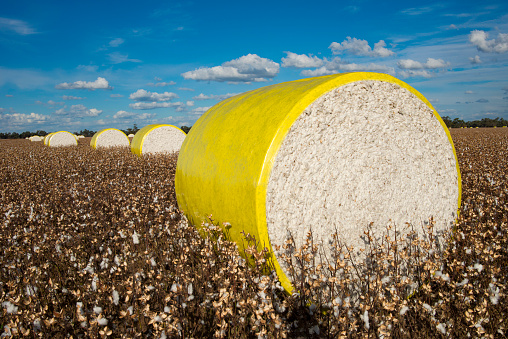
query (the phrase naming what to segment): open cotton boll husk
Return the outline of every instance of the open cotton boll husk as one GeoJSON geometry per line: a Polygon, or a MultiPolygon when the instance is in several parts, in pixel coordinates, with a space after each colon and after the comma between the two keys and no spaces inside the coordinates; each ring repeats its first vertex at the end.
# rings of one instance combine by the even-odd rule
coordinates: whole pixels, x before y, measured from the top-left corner
{"type": "Polygon", "coordinates": [[[264,87],[227,99],[208,110],[195,124],[181,147],[176,172],[175,185],[179,207],[186,213],[190,222],[198,226],[211,214],[216,222],[232,224],[227,234],[243,248],[243,231],[257,237],[260,249],[267,247],[282,285],[288,292],[292,291],[292,285],[280,256],[274,249],[283,245],[289,233],[293,236],[297,247],[304,244],[307,232],[312,229],[314,244],[322,244],[320,249],[325,256],[329,255],[328,239],[336,231],[342,242],[358,251],[364,244],[360,237],[369,226],[374,236],[381,236],[389,223],[401,229],[409,222],[420,233],[430,217],[434,219],[436,234],[450,228],[457,216],[461,193],[459,168],[451,137],[442,120],[428,101],[417,91],[405,83],[387,74],[357,72],[305,79],[264,87]]]}
{"type": "Polygon", "coordinates": [[[65,131],[61,131],[53,133],[49,136],[47,145],[50,147],[69,146],[77,146],[78,143],[75,135],[69,132],[65,131]]]}
{"type": "Polygon", "coordinates": [[[91,147],[95,149],[99,147],[130,147],[130,141],[123,131],[113,128],[108,128],[99,131],[94,134],[90,142],[91,147]]]}
{"type": "Polygon", "coordinates": [[[145,154],[164,153],[169,153],[178,152],[186,136],[185,132],[175,126],[167,124],[152,124],[144,127],[137,132],[131,142],[131,152],[140,156],[145,154]]]}

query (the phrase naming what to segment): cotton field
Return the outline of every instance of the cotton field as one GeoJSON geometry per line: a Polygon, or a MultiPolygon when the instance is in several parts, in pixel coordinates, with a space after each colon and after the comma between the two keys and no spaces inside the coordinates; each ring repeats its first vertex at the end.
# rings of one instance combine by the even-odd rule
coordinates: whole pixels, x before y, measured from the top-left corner
{"type": "Polygon", "coordinates": [[[387,227],[385,239],[377,242],[366,230],[363,242],[367,260],[355,263],[346,247],[332,233],[328,246],[334,260],[314,266],[320,254],[310,232],[304,246],[296,248],[290,234],[280,250],[298,291],[287,296],[263,253],[255,250],[255,239],[246,233],[247,258],[241,258],[235,245],[227,240],[228,225],[215,225],[212,215],[199,234],[178,210],[174,189],[177,154],[138,157],[124,147],[92,149],[89,138],[79,138],[77,147],[50,148],[28,140],[0,140],[0,313],[0,337],[82,338],[187,337],[193,338],[370,337],[424,338],[471,337],[499,338],[508,336],[507,278],[508,274],[508,164],[508,129],[451,129],[460,164],[463,191],[460,217],[446,244],[436,244],[431,237],[432,222],[428,227],[428,236],[422,238],[387,227]]]}

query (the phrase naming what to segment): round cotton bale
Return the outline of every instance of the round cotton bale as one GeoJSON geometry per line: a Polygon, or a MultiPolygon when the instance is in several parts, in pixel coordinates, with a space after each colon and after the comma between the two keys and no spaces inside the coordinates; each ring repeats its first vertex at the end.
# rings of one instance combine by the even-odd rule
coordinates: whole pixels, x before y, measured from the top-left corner
{"type": "Polygon", "coordinates": [[[86,137],[82,135],[78,135],[77,137],[78,139],[82,139],[86,137]]]}
{"type": "Polygon", "coordinates": [[[108,128],[99,131],[94,134],[92,138],[90,143],[91,147],[95,149],[101,147],[130,147],[130,141],[123,131],[113,128],[108,128]]]}
{"type": "Polygon", "coordinates": [[[167,124],[152,124],[144,127],[137,132],[131,142],[131,152],[137,155],[140,156],[147,154],[162,153],[169,153],[178,152],[186,136],[186,134],[179,128],[175,126],[167,124]]]}
{"type": "Polygon", "coordinates": [[[69,132],[65,131],[58,131],[60,132],[50,133],[52,134],[48,137],[47,146],[51,147],[70,146],[77,146],[78,143],[75,135],[69,132]]]}
{"type": "Polygon", "coordinates": [[[43,141],[43,138],[37,135],[31,137],[28,139],[32,142],[38,142],[43,141]]]}
{"type": "Polygon", "coordinates": [[[400,231],[409,222],[417,232],[432,216],[437,232],[447,231],[457,217],[461,194],[460,173],[452,139],[446,126],[428,100],[411,86],[389,75],[376,73],[357,72],[305,79],[268,86],[232,97],[212,107],[195,123],[181,147],[176,171],[175,186],[179,206],[193,225],[199,226],[210,214],[218,224],[229,222],[228,235],[243,249],[243,232],[252,234],[259,242],[259,250],[266,247],[282,285],[289,293],[293,289],[280,254],[273,249],[284,244],[288,233],[293,236],[297,247],[304,244],[307,232],[312,229],[314,244],[326,244],[320,248],[325,256],[329,255],[328,239],[336,230],[344,243],[358,250],[364,246],[361,237],[368,226],[376,237],[386,231],[387,224],[395,224],[400,231]]]}
{"type": "Polygon", "coordinates": [[[132,134],[132,133],[128,135],[128,138],[134,138],[135,134],[132,134]]]}

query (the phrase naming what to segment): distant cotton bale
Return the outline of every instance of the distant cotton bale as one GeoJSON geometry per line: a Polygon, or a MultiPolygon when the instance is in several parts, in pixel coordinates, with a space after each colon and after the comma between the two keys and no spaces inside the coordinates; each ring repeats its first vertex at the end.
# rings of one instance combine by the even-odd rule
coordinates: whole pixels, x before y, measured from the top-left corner
{"type": "Polygon", "coordinates": [[[68,146],[75,146],[79,143],[77,143],[77,139],[75,135],[69,132],[65,131],[58,131],[60,132],[51,133],[50,137],[48,139],[47,146],[51,147],[68,146]]]}
{"type": "Polygon", "coordinates": [[[91,140],[90,145],[94,149],[102,147],[130,147],[130,141],[123,131],[113,128],[108,128],[99,131],[94,134],[91,140]]]}
{"type": "Polygon", "coordinates": [[[36,135],[29,138],[29,140],[33,142],[38,142],[43,141],[43,138],[39,136],[36,135]]]}
{"type": "Polygon", "coordinates": [[[135,134],[132,134],[132,133],[127,136],[130,138],[134,138],[135,134]]]}
{"type": "Polygon", "coordinates": [[[144,127],[137,132],[131,142],[131,152],[139,156],[151,153],[169,153],[178,152],[186,136],[186,134],[179,128],[175,126],[167,124],[152,124],[144,127]]]}
{"type": "Polygon", "coordinates": [[[266,248],[283,287],[290,293],[293,289],[291,276],[281,256],[288,234],[293,235],[297,248],[305,243],[307,232],[312,231],[314,244],[318,245],[325,260],[335,261],[328,245],[331,235],[337,231],[341,242],[353,248],[352,252],[362,258],[363,232],[370,228],[372,237],[381,238],[388,225],[396,225],[399,232],[409,232],[408,222],[421,237],[429,218],[434,218],[437,238],[450,228],[457,216],[461,195],[460,173],[452,139],[446,126],[428,100],[411,86],[387,74],[359,72],[297,80],[256,89],[225,100],[210,108],[193,126],[180,149],[175,178],[175,187],[179,208],[184,211],[190,223],[199,227],[210,214],[219,225],[229,222],[228,236],[237,242],[240,248],[245,245],[243,232],[251,234],[259,242],[258,249],[266,248]]]}
{"type": "Polygon", "coordinates": [[[78,139],[82,139],[86,137],[82,135],[78,135],[77,137],[78,139]]]}

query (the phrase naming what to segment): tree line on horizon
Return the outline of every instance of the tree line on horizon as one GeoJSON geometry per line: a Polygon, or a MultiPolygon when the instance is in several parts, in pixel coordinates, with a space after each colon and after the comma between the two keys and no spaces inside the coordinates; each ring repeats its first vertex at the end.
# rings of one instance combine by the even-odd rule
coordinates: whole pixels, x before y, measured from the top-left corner
{"type": "Polygon", "coordinates": [[[501,127],[508,126],[508,120],[503,119],[498,117],[494,119],[486,118],[480,119],[482,120],[465,121],[458,118],[452,119],[446,115],[441,118],[448,128],[459,128],[492,127],[501,127]]]}
{"type": "MultiPolygon", "coordinates": [[[[37,135],[38,136],[43,137],[50,133],[43,130],[38,130],[35,132],[26,131],[21,133],[13,132],[0,132],[0,139],[25,139],[25,138],[37,135]]],[[[78,135],[82,135],[86,137],[92,137],[97,131],[85,129],[73,132],[73,134],[78,135]]],[[[135,123],[132,127],[124,130],[120,130],[127,135],[131,134],[135,134],[139,129],[135,123]]],[[[182,126],[179,128],[187,134],[190,131],[191,127],[187,126],[182,126]]]]}
{"type": "MultiPolygon", "coordinates": [[[[508,120],[498,117],[493,119],[489,118],[484,118],[480,120],[465,121],[458,118],[453,119],[448,116],[443,116],[442,119],[448,128],[455,128],[498,127],[508,126],[508,120]]],[[[43,137],[50,133],[43,130],[38,130],[35,132],[26,131],[21,133],[13,132],[0,132],[0,139],[22,139],[36,135],[43,137]]],[[[82,135],[86,137],[91,137],[97,132],[92,130],[85,129],[73,133],[76,135],[82,135]]],[[[127,135],[136,133],[139,129],[135,123],[134,126],[121,131],[127,135]]],[[[179,128],[187,134],[188,134],[192,126],[182,126],[179,128]]]]}

